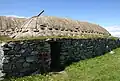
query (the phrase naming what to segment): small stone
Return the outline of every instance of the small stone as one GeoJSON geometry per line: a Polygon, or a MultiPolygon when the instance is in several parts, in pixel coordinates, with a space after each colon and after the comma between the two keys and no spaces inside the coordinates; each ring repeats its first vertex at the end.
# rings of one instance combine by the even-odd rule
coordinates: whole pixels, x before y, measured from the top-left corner
{"type": "Polygon", "coordinates": [[[38,69],[38,70],[32,73],[31,75],[40,74],[40,69],[38,69]]]}
{"type": "Polygon", "coordinates": [[[11,50],[9,48],[3,47],[3,50],[6,51],[11,50]]]}
{"type": "Polygon", "coordinates": [[[32,50],[31,55],[37,55],[38,53],[38,51],[33,51],[32,50]]]}
{"type": "Polygon", "coordinates": [[[14,50],[10,50],[9,52],[8,50],[8,55],[14,55],[18,52],[14,50]]]}
{"type": "Polygon", "coordinates": [[[83,44],[80,44],[80,46],[83,46],[83,44]]]}
{"type": "Polygon", "coordinates": [[[36,56],[28,56],[27,58],[26,56],[26,61],[29,62],[37,61],[38,60],[36,56]]]}
{"type": "Polygon", "coordinates": [[[22,58],[23,59],[20,59],[16,62],[24,62],[26,60],[22,58]]]}
{"type": "Polygon", "coordinates": [[[3,66],[3,70],[10,70],[11,68],[11,64],[4,64],[3,66]]]}
{"type": "Polygon", "coordinates": [[[13,55],[16,57],[21,57],[21,55],[13,55]]]}
{"type": "Polygon", "coordinates": [[[52,39],[49,38],[44,41],[50,41],[52,39]]]}
{"type": "Polygon", "coordinates": [[[0,70],[4,69],[3,68],[3,64],[0,63],[0,70]]]}
{"type": "Polygon", "coordinates": [[[19,71],[22,73],[24,73],[30,70],[29,68],[23,68],[23,69],[19,71]]]}
{"type": "Polygon", "coordinates": [[[8,59],[4,59],[3,62],[4,63],[9,63],[9,60],[8,59]]]}
{"type": "Polygon", "coordinates": [[[25,62],[24,61],[23,66],[25,68],[30,66],[30,64],[26,62],[25,62]]]}
{"type": "Polygon", "coordinates": [[[114,51],[110,51],[110,54],[114,54],[115,52],[114,51]]]}
{"type": "Polygon", "coordinates": [[[63,56],[60,57],[61,60],[65,60],[65,57],[63,56]]]}
{"type": "Polygon", "coordinates": [[[108,46],[105,47],[108,48],[108,46]]]}
{"type": "MultiPolygon", "coordinates": [[[[0,80],[4,80],[4,78],[0,78],[0,80]]],[[[3,76],[4,76],[4,75],[3,74],[3,76]]]]}
{"type": "Polygon", "coordinates": [[[24,44],[23,40],[21,43],[20,41],[20,44],[24,44]]]}
{"type": "Polygon", "coordinates": [[[13,48],[14,48],[15,44],[13,42],[9,42],[11,43],[8,43],[8,47],[13,48]]]}
{"type": "Polygon", "coordinates": [[[24,77],[26,75],[23,73],[19,73],[18,77],[24,77]]]}
{"type": "Polygon", "coordinates": [[[15,46],[14,50],[19,51],[20,50],[20,46],[15,46]]]}
{"type": "Polygon", "coordinates": [[[20,52],[20,53],[24,53],[25,51],[25,49],[21,49],[20,52]]]}
{"type": "Polygon", "coordinates": [[[18,70],[24,68],[22,66],[23,64],[19,62],[16,62],[16,67],[18,70]]]}

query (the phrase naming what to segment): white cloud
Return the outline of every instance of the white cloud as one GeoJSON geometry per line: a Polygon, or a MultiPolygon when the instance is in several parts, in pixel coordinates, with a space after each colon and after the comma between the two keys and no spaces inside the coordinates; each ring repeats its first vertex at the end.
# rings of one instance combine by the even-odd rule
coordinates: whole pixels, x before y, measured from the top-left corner
{"type": "Polygon", "coordinates": [[[118,37],[120,37],[120,26],[112,26],[110,27],[103,27],[108,30],[106,31],[108,31],[112,34],[111,35],[118,37]]]}
{"type": "Polygon", "coordinates": [[[5,15],[3,16],[11,17],[22,18],[30,18],[28,17],[23,16],[11,15],[5,15]]]}

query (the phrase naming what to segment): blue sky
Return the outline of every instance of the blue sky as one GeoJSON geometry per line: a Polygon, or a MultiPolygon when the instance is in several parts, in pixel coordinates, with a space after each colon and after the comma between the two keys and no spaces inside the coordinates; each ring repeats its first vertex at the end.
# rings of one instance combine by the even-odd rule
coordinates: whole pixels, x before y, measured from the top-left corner
{"type": "Polygon", "coordinates": [[[44,14],[43,15],[55,16],[62,17],[66,17],[71,18],[75,20],[87,21],[90,22],[98,24],[104,27],[119,26],[119,27],[116,28],[118,29],[120,28],[120,0],[0,0],[0,15],[12,15],[21,16],[30,17],[36,15],[43,9],[45,10],[44,14]]]}

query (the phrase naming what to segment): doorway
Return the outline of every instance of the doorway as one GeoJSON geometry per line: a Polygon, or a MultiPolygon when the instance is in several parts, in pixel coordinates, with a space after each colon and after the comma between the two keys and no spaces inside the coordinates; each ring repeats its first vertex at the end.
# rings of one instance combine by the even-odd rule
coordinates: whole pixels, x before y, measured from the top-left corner
{"type": "Polygon", "coordinates": [[[60,67],[60,43],[55,41],[54,42],[50,42],[51,54],[51,71],[59,71],[60,69],[59,65],[60,67]]]}

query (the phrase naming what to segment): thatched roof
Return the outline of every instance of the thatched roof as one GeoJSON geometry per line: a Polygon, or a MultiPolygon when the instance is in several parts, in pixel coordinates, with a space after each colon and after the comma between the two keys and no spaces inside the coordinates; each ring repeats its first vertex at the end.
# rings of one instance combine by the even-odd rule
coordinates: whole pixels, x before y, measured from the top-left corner
{"type": "Polygon", "coordinates": [[[32,37],[36,36],[34,37],[39,36],[68,36],[70,35],[75,36],[79,36],[83,34],[88,34],[95,35],[93,34],[104,35],[110,35],[110,33],[105,29],[98,25],[86,22],[81,22],[77,20],[73,20],[65,18],[61,18],[50,16],[41,16],[39,17],[35,16],[29,19],[22,25],[21,24],[21,29],[11,36],[15,37],[13,38],[25,37],[32,36],[32,37]]]}
{"type": "Polygon", "coordinates": [[[23,18],[20,18],[12,17],[0,16],[0,30],[6,30],[10,28],[20,27],[22,23],[27,19],[23,18]]]}
{"type": "Polygon", "coordinates": [[[9,17],[4,16],[0,16],[0,35],[7,35],[14,32],[16,28],[17,29],[22,26],[20,25],[27,19],[23,18],[9,17]]]}

